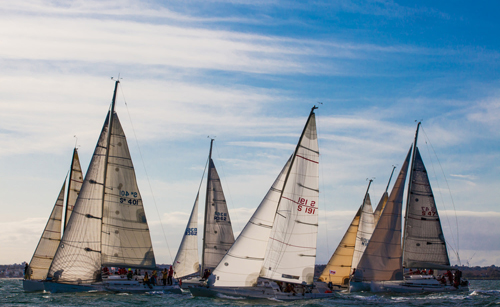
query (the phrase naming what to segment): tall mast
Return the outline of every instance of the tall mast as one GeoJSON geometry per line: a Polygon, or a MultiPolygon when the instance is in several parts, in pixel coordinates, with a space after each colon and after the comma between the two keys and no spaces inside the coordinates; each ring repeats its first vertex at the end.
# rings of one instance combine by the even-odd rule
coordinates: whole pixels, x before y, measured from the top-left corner
{"type": "Polygon", "coordinates": [[[201,276],[203,276],[205,268],[204,258],[205,254],[205,238],[206,230],[208,219],[208,211],[209,201],[208,199],[209,195],[209,191],[211,176],[211,163],[212,159],[211,159],[213,144],[214,139],[212,137],[211,140],[209,153],[208,162],[207,180],[206,195],[205,199],[204,226],[204,227],[202,243],[202,265],[200,273],[201,276]]]}
{"type": "Polygon", "coordinates": [[[394,171],[396,168],[397,167],[393,165],[393,169],[391,173],[391,175],[389,179],[388,183],[386,187],[385,192],[387,192],[392,178],[394,171]]]}
{"type": "Polygon", "coordinates": [[[285,187],[287,182],[295,160],[295,156],[296,156],[302,140],[311,118],[314,113],[314,110],[319,108],[315,106],[313,106],[311,110],[310,114],[304,127],[300,137],[293,155],[291,158],[290,164],[286,175],[283,184],[283,188],[282,188],[276,209],[275,216],[277,213],[277,211],[281,202],[281,201],[285,187]]]}
{"type": "Polygon", "coordinates": [[[369,189],[371,184],[373,180],[374,179],[369,179],[369,183],[365,194],[362,206],[364,206],[364,205],[366,201],[366,197],[367,199],[369,189]]]}
{"type": "Polygon", "coordinates": [[[409,179],[407,195],[407,199],[405,213],[404,231],[403,236],[403,244],[402,255],[402,259],[404,259],[405,248],[406,242],[407,228],[406,230],[407,225],[408,213],[408,207],[410,199],[411,189],[414,170],[414,161],[415,161],[417,145],[418,133],[421,122],[418,122],[413,145],[413,154],[411,162],[410,174],[409,179]]]}
{"type": "Polygon", "coordinates": [[[68,183],[67,188],[66,200],[64,210],[64,220],[62,221],[63,223],[63,233],[65,232],[66,228],[67,217],[68,211],[68,204],[71,187],[72,177],[73,169],[74,165],[75,155],[77,150],[76,145],[73,152],[73,153],[70,170],[69,175],[68,183]]]}
{"type": "Polygon", "coordinates": [[[111,135],[111,131],[113,124],[114,111],[115,107],[116,95],[119,82],[119,78],[115,83],[115,85],[111,107],[109,117],[108,129],[107,136],[106,151],[104,167],[103,188],[102,198],[101,213],[101,237],[100,241],[101,263],[102,267],[102,239],[103,217],[104,205],[106,184],[108,157],[109,159],[109,154],[111,135]]]}

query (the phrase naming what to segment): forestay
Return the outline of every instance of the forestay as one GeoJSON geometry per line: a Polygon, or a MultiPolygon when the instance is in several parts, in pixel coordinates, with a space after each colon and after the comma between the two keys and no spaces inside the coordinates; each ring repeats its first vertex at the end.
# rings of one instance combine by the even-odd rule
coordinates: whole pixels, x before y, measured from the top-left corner
{"type": "Polygon", "coordinates": [[[179,278],[195,273],[199,271],[198,248],[198,238],[197,234],[198,224],[198,214],[199,192],[198,192],[186,229],[177,254],[174,261],[173,267],[177,278],[179,278]]]}
{"type": "Polygon", "coordinates": [[[411,151],[410,148],[393,189],[386,205],[374,230],[373,234],[359,263],[354,276],[354,281],[397,280],[403,280],[403,272],[401,262],[401,218],[403,195],[406,178],[411,151]]]}
{"type": "Polygon", "coordinates": [[[138,188],[134,169],[125,135],[117,115],[115,112],[112,124],[107,168],[106,188],[104,196],[102,232],[102,265],[113,267],[126,267],[154,269],[156,265],[148,226],[140,192],[138,188]]]}
{"type": "Polygon", "coordinates": [[[276,213],[263,264],[261,276],[269,279],[295,283],[311,284],[313,280],[316,254],[316,243],[318,227],[318,198],[319,194],[318,177],[319,152],[315,118],[315,114],[311,112],[296,150],[291,162],[291,166],[287,175],[276,213]]]}
{"type": "Polygon", "coordinates": [[[213,270],[215,268],[234,242],[234,236],[229,214],[220,179],[212,159],[210,158],[208,171],[205,220],[205,227],[204,240],[202,272],[207,269],[213,270]]]}
{"type": "Polygon", "coordinates": [[[30,262],[29,267],[31,271],[30,279],[39,280],[45,279],[61,239],[61,223],[62,219],[65,185],[63,184],[56,202],[38,244],[33,256],[30,262]]]}
{"type": "Polygon", "coordinates": [[[410,190],[407,208],[407,216],[404,240],[403,263],[403,267],[408,268],[433,268],[438,269],[451,264],[447,252],[446,245],[435,201],[426,170],[420,154],[417,147],[413,170],[412,169],[411,178],[410,190]]]}
{"type": "Polygon", "coordinates": [[[215,269],[209,281],[210,284],[219,287],[250,287],[256,284],[263,264],[265,253],[278,204],[283,187],[284,182],[290,163],[290,158],[278,176],[259,206],[254,213],[234,243],[215,269]]]}

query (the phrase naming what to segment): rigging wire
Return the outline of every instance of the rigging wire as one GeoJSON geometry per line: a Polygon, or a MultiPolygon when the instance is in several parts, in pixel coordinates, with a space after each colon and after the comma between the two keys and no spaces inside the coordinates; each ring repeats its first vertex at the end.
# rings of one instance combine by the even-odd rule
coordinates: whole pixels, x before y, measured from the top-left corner
{"type": "MultiPolygon", "coordinates": [[[[429,147],[431,148],[437,161],[439,165],[445,181],[449,192],[451,201],[455,215],[456,227],[456,242],[452,232],[452,237],[454,244],[456,244],[457,250],[455,251],[451,245],[450,247],[456,254],[459,265],[461,265],[459,254],[459,234],[458,219],[455,205],[453,197],[451,193],[451,190],[445,174],[443,168],[435,151],[423,127],[421,127],[424,134],[426,138],[426,142],[429,146],[426,146],[432,161],[432,155],[430,154],[429,147]]],[[[444,198],[442,195],[441,190],[439,186],[439,181],[435,181],[437,182],[439,192],[443,201],[443,206],[446,208],[444,204],[444,198]]],[[[433,167],[434,176],[437,178],[433,163],[431,163],[432,169],[433,167]]],[[[451,229],[451,224],[449,220],[448,214],[446,214],[447,221],[451,229]]]]}
{"type": "Polygon", "coordinates": [[[167,246],[168,252],[172,263],[173,265],[173,259],[164,228],[158,208],[155,196],[154,195],[151,183],[149,178],[143,157],[142,152],[139,145],[138,139],[136,135],[135,128],[134,128],[130,114],[123,90],[123,86],[120,88],[125,104],[127,111],[127,112],[132,129],[134,136],[141,160],[146,176],[155,207],[160,223],[162,230],[163,235],[167,246]]]}

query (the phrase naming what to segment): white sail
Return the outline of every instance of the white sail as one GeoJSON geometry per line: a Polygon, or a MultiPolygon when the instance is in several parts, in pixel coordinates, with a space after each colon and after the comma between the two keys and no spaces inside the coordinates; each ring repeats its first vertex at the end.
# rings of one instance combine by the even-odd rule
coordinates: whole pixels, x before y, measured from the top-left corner
{"type": "Polygon", "coordinates": [[[318,228],[319,168],[319,153],[315,117],[312,111],[291,162],[279,203],[266,251],[265,258],[261,272],[261,277],[288,282],[309,284],[313,282],[316,253],[316,241],[318,228]]]}
{"type": "Polygon", "coordinates": [[[220,262],[213,272],[209,282],[211,285],[223,287],[247,287],[254,286],[257,282],[262,266],[277,207],[283,187],[284,181],[289,167],[290,159],[285,165],[272,186],[230,249],[220,262]]]}
{"type": "Polygon", "coordinates": [[[374,216],[369,194],[366,192],[366,197],[362,208],[360,217],[358,230],[356,235],[356,239],[352,261],[351,268],[356,268],[359,261],[365,250],[372,235],[374,228],[374,216]]]}
{"type": "Polygon", "coordinates": [[[227,206],[219,176],[213,161],[210,157],[208,172],[206,201],[205,212],[205,224],[202,261],[202,273],[207,269],[212,271],[217,266],[234,242],[234,236],[227,206]]]}
{"type": "Polygon", "coordinates": [[[156,265],[148,226],[140,192],[138,188],[134,169],[125,135],[116,112],[113,117],[109,150],[109,154],[107,166],[107,174],[104,198],[102,228],[102,266],[145,268],[154,269],[156,265]]]}
{"type": "Polygon", "coordinates": [[[100,279],[101,267],[101,228],[102,200],[104,177],[103,170],[105,166],[106,144],[109,116],[109,111],[107,116],[86,175],[78,198],[74,207],[71,215],[49,271],[48,275],[56,281],[68,283],[88,283],[96,281],[100,279]]]}
{"type": "Polygon", "coordinates": [[[64,229],[68,222],[81,189],[83,182],[83,175],[78,155],[77,149],[75,147],[73,154],[71,169],[68,184],[68,192],[66,200],[65,220],[64,229]]]}
{"type": "Polygon", "coordinates": [[[403,279],[403,273],[401,259],[401,218],[403,195],[411,151],[410,148],[387,203],[374,230],[373,234],[357,267],[354,277],[354,281],[376,281],[399,280],[403,279]]]}
{"type": "Polygon", "coordinates": [[[427,173],[417,146],[414,163],[411,175],[410,191],[407,208],[405,229],[403,259],[403,267],[408,268],[431,268],[438,269],[450,265],[448,254],[439,216],[427,173]]]}
{"type": "Polygon", "coordinates": [[[56,202],[38,244],[33,256],[28,267],[31,269],[30,279],[39,280],[45,279],[46,277],[60,241],[61,239],[61,223],[62,219],[65,184],[63,184],[56,202]]]}
{"type": "Polygon", "coordinates": [[[198,192],[183,238],[173,264],[175,274],[177,278],[179,278],[195,273],[199,271],[198,246],[198,238],[197,234],[198,224],[198,212],[199,194],[198,192]]]}

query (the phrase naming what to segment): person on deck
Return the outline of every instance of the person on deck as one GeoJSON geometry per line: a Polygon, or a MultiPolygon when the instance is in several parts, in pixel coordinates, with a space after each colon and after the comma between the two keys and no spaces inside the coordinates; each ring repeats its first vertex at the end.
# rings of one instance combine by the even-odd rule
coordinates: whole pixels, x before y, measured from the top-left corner
{"type": "Polygon", "coordinates": [[[24,272],[24,277],[26,280],[30,279],[31,275],[30,272],[30,268],[28,264],[29,263],[25,263],[24,272]]]}
{"type": "Polygon", "coordinates": [[[153,286],[156,286],[157,284],[157,271],[155,270],[153,270],[151,278],[151,282],[153,286]]]}
{"type": "Polygon", "coordinates": [[[167,268],[163,268],[163,271],[161,273],[161,281],[162,281],[164,286],[168,285],[167,284],[168,273],[167,268]]]}
{"type": "Polygon", "coordinates": [[[128,280],[132,280],[133,276],[133,273],[131,268],[129,268],[127,274],[127,276],[126,274],[128,280]]]}
{"type": "Polygon", "coordinates": [[[147,270],[144,275],[144,277],[143,281],[144,285],[147,285],[151,290],[152,288],[148,275],[147,270]]]}
{"type": "Polygon", "coordinates": [[[173,275],[173,266],[171,265],[168,272],[168,283],[169,285],[173,285],[173,279],[172,281],[173,275]]]}

